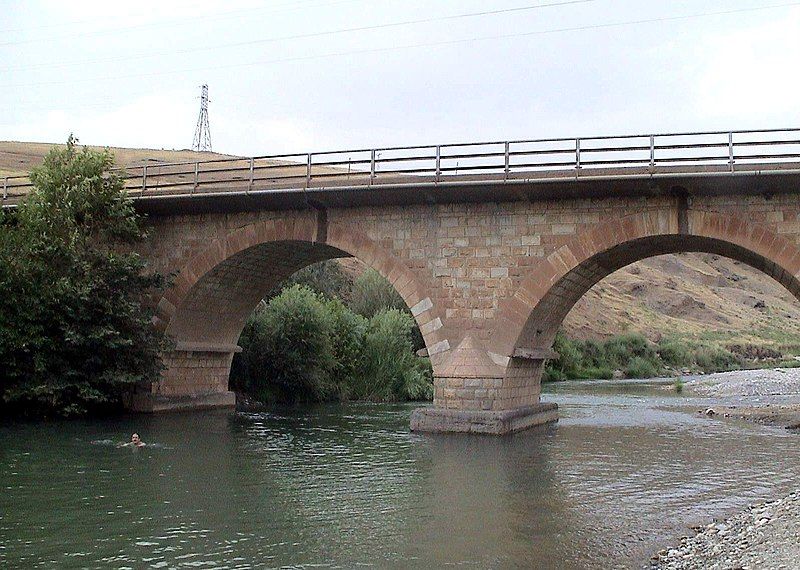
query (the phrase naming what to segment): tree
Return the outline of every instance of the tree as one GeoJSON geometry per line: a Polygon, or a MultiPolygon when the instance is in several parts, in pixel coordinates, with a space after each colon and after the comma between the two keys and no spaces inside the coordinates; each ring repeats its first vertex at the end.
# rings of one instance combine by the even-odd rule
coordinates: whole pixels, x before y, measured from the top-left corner
{"type": "Polygon", "coordinates": [[[124,393],[136,383],[156,381],[162,368],[159,353],[165,348],[164,339],[151,325],[152,313],[143,303],[147,295],[165,284],[161,275],[145,272],[145,263],[131,248],[144,237],[141,221],[119,178],[110,173],[114,157],[107,151],[78,150],[72,135],[64,148],[53,149],[30,175],[34,190],[15,212],[4,212],[0,218],[0,339],[0,396],[7,411],[28,415],[75,415],[119,404],[124,393]]]}

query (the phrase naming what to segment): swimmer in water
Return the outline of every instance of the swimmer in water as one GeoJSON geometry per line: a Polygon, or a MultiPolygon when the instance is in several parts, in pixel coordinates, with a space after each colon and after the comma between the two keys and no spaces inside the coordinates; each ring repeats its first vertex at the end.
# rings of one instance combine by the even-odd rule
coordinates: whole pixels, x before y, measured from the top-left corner
{"type": "Polygon", "coordinates": [[[127,443],[121,444],[117,447],[131,447],[140,448],[146,445],[143,441],[141,441],[140,437],[137,433],[133,433],[131,437],[131,441],[127,443]]]}

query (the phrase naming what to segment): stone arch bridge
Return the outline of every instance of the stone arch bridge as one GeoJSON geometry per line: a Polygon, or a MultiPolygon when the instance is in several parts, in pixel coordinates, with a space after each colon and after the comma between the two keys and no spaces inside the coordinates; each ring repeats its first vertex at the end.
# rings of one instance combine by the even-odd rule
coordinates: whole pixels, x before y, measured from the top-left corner
{"type": "Polygon", "coordinates": [[[501,434],[556,419],[556,406],[540,403],[540,378],[559,325],[577,300],[599,280],[626,265],[650,256],[687,251],[714,253],[732,258],[764,271],[800,298],[800,145],[797,131],[749,132],[494,143],[361,151],[177,165],[148,166],[127,175],[138,208],[148,215],[149,236],[141,251],[155,269],[175,275],[174,285],[155,301],[158,325],[176,341],[175,350],[164,357],[168,368],[159,383],[138,389],[132,407],[148,411],[233,405],[227,377],[245,319],[267,292],[295,271],[320,260],[354,256],[389,279],[409,306],[423,334],[435,375],[434,406],[415,411],[411,429],[501,434]]]}

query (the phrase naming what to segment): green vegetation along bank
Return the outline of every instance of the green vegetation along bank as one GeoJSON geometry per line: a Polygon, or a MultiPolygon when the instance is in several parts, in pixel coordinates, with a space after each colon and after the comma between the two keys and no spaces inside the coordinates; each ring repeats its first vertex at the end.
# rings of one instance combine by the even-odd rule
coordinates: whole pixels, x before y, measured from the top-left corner
{"type": "Polygon", "coordinates": [[[553,347],[560,357],[547,363],[544,376],[544,381],[555,381],[575,379],[609,379],[614,377],[641,378],[680,376],[685,374],[708,373],[768,366],[796,366],[800,363],[793,358],[775,350],[751,345],[730,344],[724,347],[713,344],[677,338],[664,338],[658,342],[651,342],[641,334],[629,333],[615,336],[603,341],[589,340],[572,340],[559,333],[553,347]]]}
{"type": "Polygon", "coordinates": [[[287,287],[256,310],[247,323],[239,341],[243,351],[234,358],[231,374],[231,389],[244,393],[262,403],[290,403],[357,400],[382,401],[431,400],[433,395],[432,372],[428,359],[416,356],[413,341],[415,323],[408,311],[372,301],[366,316],[355,311],[337,298],[329,298],[305,285],[294,284],[287,287]]]}
{"type": "Polygon", "coordinates": [[[146,272],[145,264],[136,253],[123,253],[144,236],[141,221],[122,188],[122,181],[108,172],[114,162],[111,153],[76,149],[76,141],[71,136],[65,147],[54,149],[30,175],[35,189],[18,209],[0,211],[0,382],[0,410],[3,416],[71,416],[120,408],[123,394],[137,383],[157,381],[162,367],[159,355],[166,342],[151,326],[152,313],[143,302],[147,294],[164,285],[162,276],[146,272]]]}

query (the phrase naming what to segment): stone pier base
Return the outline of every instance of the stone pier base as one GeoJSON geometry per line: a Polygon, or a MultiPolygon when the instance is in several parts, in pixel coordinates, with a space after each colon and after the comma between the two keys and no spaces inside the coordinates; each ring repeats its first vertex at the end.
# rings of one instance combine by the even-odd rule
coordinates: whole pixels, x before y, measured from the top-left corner
{"type": "Polygon", "coordinates": [[[234,408],[236,403],[235,393],[230,391],[191,395],[165,395],[144,393],[131,395],[125,406],[132,411],[136,412],[153,413],[175,411],[183,411],[222,408],[234,408]]]}
{"type": "Polygon", "coordinates": [[[411,418],[411,430],[420,432],[465,433],[502,435],[526,429],[534,426],[557,421],[558,417],[558,406],[554,403],[540,403],[508,410],[494,411],[446,409],[436,407],[420,408],[413,411],[411,418]]]}

